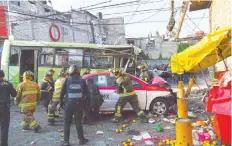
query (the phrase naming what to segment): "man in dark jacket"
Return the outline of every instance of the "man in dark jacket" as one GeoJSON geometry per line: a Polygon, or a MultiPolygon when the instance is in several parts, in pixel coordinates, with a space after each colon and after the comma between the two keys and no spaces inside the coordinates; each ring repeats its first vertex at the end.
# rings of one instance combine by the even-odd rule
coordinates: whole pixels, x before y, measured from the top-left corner
{"type": "Polygon", "coordinates": [[[50,83],[51,79],[51,76],[49,74],[45,74],[44,78],[43,79],[39,84],[40,90],[41,90],[41,94],[40,101],[45,108],[47,113],[48,113],[48,106],[52,98],[53,87],[52,86],[50,83]]]}
{"type": "Polygon", "coordinates": [[[15,89],[13,88],[12,84],[7,81],[4,80],[5,75],[3,71],[4,70],[0,70],[0,104],[0,116],[1,134],[1,140],[0,145],[3,146],[8,146],[8,135],[10,120],[10,96],[15,97],[17,93],[15,89]]]}
{"type": "Polygon", "coordinates": [[[102,104],[104,101],[100,93],[99,88],[94,82],[92,78],[89,78],[87,81],[88,88],[90,93],[90,100],[89,104],[90,103],[87,108],[88,108],[87,118],[87,122],[90,124],[92,124],[93,120],[97,120],[99,117],[99,109],[102,104]]]}
{"type": "Polygon", "coordinates": [[[83,111],[84,107],[84,103],[86,100],[89,101],[89,92],[85,80],[82,79],[80,75],[80,67],[76,65],[71,65],[69,69],[70,77],[66,79],[62,88],[61,93],[61,102],[60,104],[62,108],[63,104],[64,106],[63,99],[66,94],[65,113],[64,133],[64,140],[62,144],[62,146],[69,146],[70,127],[72,120],[74,114],[76,128],[78,135],[79,141],[79,145],[82,145],[88,142],[88,140],[84,138],[83,132],[82,121],[83,111]]]}

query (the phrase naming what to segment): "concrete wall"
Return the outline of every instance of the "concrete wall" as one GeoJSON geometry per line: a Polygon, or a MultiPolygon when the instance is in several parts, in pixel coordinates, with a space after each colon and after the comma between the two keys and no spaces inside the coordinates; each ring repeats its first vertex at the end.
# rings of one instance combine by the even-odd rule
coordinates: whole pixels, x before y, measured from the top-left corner
{"type": "MultiPolygon", "coordinates": [[[[219,27],[220,28],[224,27],[225,26],[232,26],[232,0],[213,0],[209,12],[210,10],[210,25],[211,31],[213,31],[219,27]]],[[[222,62],[216,65],[217,72],[218,71],[226,70],[225,69],[224,64],[222,62]]],[[[226,61],[228,66],[231,71],[232,69],[232,57],[229,57],[226,61]]]]}
{"type": "Polygon", "coordinates": [[[110,19],[105,19],[101,20],[102,25],[103,24],[107,24],[105,25],[103,25],[103,29],[105,33],[106,37],[106,44],[113,44],[117,41],[116,45],[117,44],[126,44],[125,33],[124,18],[108,18],[110,19]],[[121,25],[106,25],[109,24],[114,24],[114,23],[119,24],[123,24],[121,25]]]}

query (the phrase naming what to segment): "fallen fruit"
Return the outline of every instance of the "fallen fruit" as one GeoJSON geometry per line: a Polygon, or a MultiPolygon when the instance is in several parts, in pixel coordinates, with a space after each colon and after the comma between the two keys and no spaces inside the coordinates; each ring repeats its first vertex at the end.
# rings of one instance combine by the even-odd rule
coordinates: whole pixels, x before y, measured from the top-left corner
{"type": "Polygon", "coordinates": [[[216,145],[218,143],[215,141],[213,141],[212,144],[216,145]]]}
{"type": "Polygon", "coordinates": [[[133,146],[133,144],[134,143],[130,142],[129,146],[133,146]]]}
{"type": "Polygon", "coordinates": [[[126,128],[126,124],[124,124],[123,123],[122,128],[126,128]]]}
{"type": "Polygon", "coordinates": [[[198,125],[202,126],[206,126],[206,123],[203,121],[200,120],[196,122],[198,125]]]}
{"type": "Polygon", "coordinates": [[[123,145],[126,144],[127,144],[124,140],[122,143],[123,145]]]}
{"type": "Polygon", "coordinates": [[[121,134],[123,131],[122,129],[119,130],[121,134]]]}
{"type": "Polygon", "coordinates": [[[157,118],[158,116],[159,115],[154,115],[154,118],[157,118]]]}
{"type": "Polygon", "coordinates": [[[120,133],[120,130],[118,129],[116,129],[116,133],[120,133]]]}
{"type": "Polygon", "coordinates": [[[162,146],[162,144],[164,143],[160,142],[159,141],[158,146],[162,146]]]}
{"type": "Polygon", "coordinates": [[[129,137],[127,141],[129,143],[131,143],[132,141],[129,137]]]}
{"type": "Polygon", "coordinates": [[[136,123],[136,120],[131,121],[134,123],[136,123]]]}
{"type": "Polygon", "coordinates": [[[64,137],[64,133],[61,133],[61,136],[64,137]]]}

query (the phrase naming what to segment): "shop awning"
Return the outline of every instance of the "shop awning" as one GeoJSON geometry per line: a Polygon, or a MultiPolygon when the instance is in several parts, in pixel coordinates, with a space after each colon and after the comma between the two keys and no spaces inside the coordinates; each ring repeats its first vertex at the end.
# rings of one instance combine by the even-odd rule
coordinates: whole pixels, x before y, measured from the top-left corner
{"type": "Polygon", "coordinates": [[[228,57],[231,56],[231,46],[232,48],[231,41],[231,33],[232,27],[224,27],[226,28],[219,29],[209,34],[203,38],[200,42],[193,46],[191,46],[185,50],[184,51],[172,56],[170,64],[172,72],[173,73],[194,72],[198,72],[202,70],[200,69],[204,69],[216,64],[218,62],[219,62],[228,57]]]}

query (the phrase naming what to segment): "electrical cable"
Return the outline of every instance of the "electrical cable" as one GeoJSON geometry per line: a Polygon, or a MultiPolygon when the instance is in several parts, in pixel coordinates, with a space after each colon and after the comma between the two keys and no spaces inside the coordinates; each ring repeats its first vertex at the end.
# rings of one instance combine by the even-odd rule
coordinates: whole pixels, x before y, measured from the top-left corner
{"type": "MultiPolygon", "coordinates": [[[[191,22],[195,25],[195,28],[191,30],[194,31],[196,27],[197,28],[201,31],[201,29],[197,26],[195,22],[191,20],[189,16],[186,14],[186,15],[191,22]]],[[[201,21],[203,19],[202,17],[201,21]]]]}
{"type": "Polygon", "coordinates": [[[136,13],[140,6],[142,2],[142,0],[140,0],[140,2],[138,6],[131,16],[127,23],[129,23],[131,19],[132,19],[135,13],[136,13]]]}
{"type": "Polygon", "coordinates": [[[135,0],[137,1],[132,1],[120,3],[109,5],[97,7],[86,9],[82,9],[85,10],[91,10],[95,9],[104,8],[115,6],[118,6],[128,4],[140,2],[140,0],[135,0]]]}
{"type": "MultiPolygon", "coordinates": [[[[159,13],[160,11],[161,10],[158,11],[154,14],[144,19],[134,22],[135,23],[143,22],[144,21],[153,17],[159,13]]],[[[167,3],[167,2],[162,6],[163,8],[167,3]]],[[[162,8],[161,7],[161,9],[162,9],[162,8]]]]}
{"type": "MultiPolygon", "coordinates": [[[[201,20],[199,22],[197,26],[196,24],[196,26],[193,30],[193,31],[199,26],[205,15],[207,11],[208,10],[206,9],[203,15],[201,20]]],[[[211,3],[210,0],[207,6],[207,8],[210,6],[211,3]]]]}

